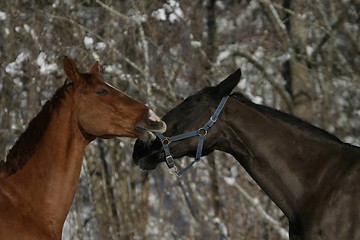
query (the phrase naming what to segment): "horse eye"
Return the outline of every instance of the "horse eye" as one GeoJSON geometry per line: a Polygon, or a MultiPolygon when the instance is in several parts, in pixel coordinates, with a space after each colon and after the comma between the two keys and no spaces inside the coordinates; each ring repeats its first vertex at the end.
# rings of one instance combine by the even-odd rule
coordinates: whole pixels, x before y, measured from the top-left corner
{"type": "Polygon", "coordinates": [[[105,89],[101,89],[95,92],[97,93],[97,94],[101,96],[104,96],[108,94],[109,92],[109,91],[105,89]]]}

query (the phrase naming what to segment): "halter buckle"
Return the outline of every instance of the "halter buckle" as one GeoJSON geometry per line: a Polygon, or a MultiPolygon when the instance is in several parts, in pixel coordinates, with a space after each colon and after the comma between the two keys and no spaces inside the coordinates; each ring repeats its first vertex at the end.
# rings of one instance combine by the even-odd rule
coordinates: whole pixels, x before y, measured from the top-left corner
{"type": "Polygon", "coordinates": [[[213,115],[213,116],[210,117],[210,119],[214,124],[216,122],[218,118],[217,117],[213,115]]]}
{"type": "Polygon", "coordinates": [[[172,156],[170,155],[168,156],[166,156],[166,162],[169,168],[173,168],[174,166],[174,161],[172,156]]]}

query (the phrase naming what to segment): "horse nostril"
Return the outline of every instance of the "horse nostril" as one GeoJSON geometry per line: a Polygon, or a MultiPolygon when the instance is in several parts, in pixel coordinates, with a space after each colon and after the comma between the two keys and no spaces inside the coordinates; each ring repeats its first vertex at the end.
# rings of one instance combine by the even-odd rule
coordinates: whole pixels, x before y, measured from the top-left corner
{"type": "Polygon", "coordinates": [[[139,132],[143,131],[147,131],[147,129],[143,126],[141,124],[137,123],[136,125],[135,123],[135,130],[139,131],[139,132]]]}

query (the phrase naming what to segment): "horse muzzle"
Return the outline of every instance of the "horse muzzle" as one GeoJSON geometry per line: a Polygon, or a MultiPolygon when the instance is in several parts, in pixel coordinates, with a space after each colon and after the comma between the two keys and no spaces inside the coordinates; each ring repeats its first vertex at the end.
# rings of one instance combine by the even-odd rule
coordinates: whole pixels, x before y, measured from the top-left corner
{"type": "Polygon", "coordinates": [[[146,142],[154,140],[156,137],[154,133],[152,132],[158,132],[162,133],[166,131],[166,124],[151,110],[149,110],[148,114],[140,121],[135,124],[135,129],[138,133],[139,137],[140,140],[146,142]]]}

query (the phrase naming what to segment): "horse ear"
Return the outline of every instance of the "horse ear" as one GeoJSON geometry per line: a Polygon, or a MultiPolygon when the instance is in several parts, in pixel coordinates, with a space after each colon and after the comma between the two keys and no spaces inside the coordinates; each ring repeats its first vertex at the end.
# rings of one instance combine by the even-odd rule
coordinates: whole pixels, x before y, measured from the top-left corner
{"type": "Polygon", "coordinates": [[[241,70],[239,69],[238,68],[235,72],[230,75],[224,80],[216,86],[216,92],[219,96],[223,97],[224,96],[229,95],[239,82],[241,77],[241,70]]]}
{"type": "Polygon", "coordinates": [[[74,83],[78,83],[80,79],[80,74],[76,66],[75,62],[71,59],[69,57],[65,56],[63,62],[63,64],[64,70],[69,79],[74,83]]]}
{"type": "Polygon", "coordinates": [[[97,60],[96,62],[92,67],[90,71],[90,73],[92,73],[96,75],[98,75],[100,71],[100,68],[99,63],[97,60]]]}

